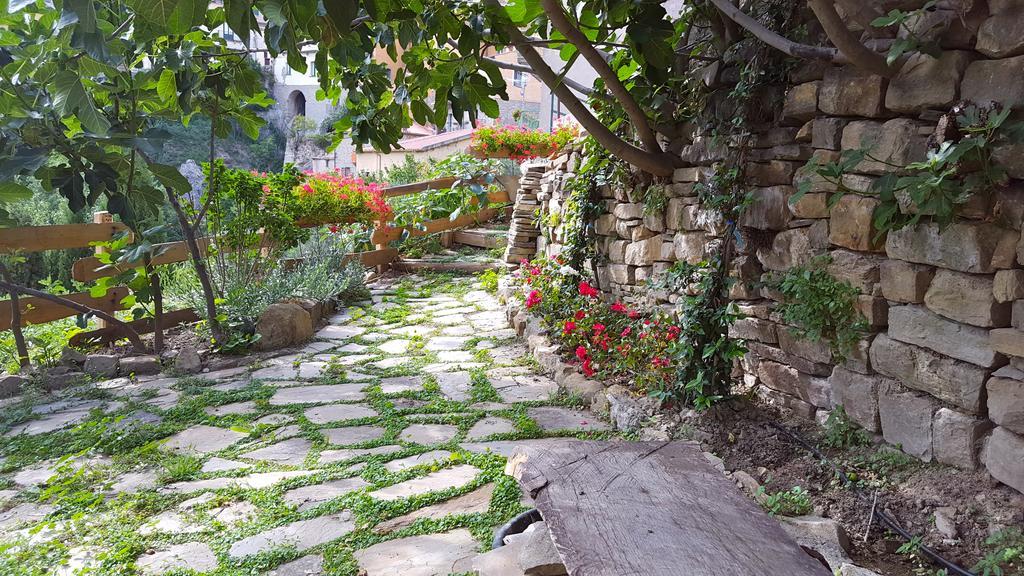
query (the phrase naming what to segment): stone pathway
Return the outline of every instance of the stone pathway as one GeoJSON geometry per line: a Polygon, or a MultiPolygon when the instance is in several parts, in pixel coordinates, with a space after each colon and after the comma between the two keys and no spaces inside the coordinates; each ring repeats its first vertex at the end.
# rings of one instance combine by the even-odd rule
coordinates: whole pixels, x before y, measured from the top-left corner
{"type": "Polygon", "coordinates": [[[589,414],[563,404],[554,381],[538,373],[506,323],[499,303],[469,278],[407,276],[388,279],[371,287],[371,300],[341,311],[308,345],[249,366],[178,379],[167,375],[106,381],[6,404],[0,417],[0,575],[142,574],[427,576],[469,573],[475,556],[488,548],[494,528],[525,509],[518,486],[503,473],[505,459],[519,442],[554,442],[546,437],[604,437],[608,428],[589,414]]]}

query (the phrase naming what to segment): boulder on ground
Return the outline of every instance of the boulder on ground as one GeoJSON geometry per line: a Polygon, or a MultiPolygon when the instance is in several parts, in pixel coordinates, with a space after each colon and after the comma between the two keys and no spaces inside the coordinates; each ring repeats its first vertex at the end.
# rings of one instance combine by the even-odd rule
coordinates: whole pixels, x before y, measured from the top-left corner
{"type": "Polygon", "coordinates": [[[309,313],[296,303],[275,303],[266,309],[257,322],[256,330],[261,339],[257,342],[257,348],[264,351],[273,350],[305,342],[313,337],[313,327],[309,313]]]}

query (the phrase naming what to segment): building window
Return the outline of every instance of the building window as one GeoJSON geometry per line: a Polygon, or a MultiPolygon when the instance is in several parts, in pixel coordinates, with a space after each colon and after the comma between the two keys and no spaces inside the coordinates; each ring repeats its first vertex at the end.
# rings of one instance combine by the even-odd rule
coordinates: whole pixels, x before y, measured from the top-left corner
{"type": "Polygon", "coordinates": [[[513,85],[518,88],[525,88],[527,84],[527,80],[526,75],[523,71],[518,70],[514,71],[513,85]]]}
{"type": "Polygon", "coordinates": [[[233,41],[237,39],[233,31],[226,25],[223,26],[222,37],[227,41],[233,41]]]}
{"type": "Polygon", "coordinates": [[[567,113],[562,106],[560,100],[552,94],[551,97],[550,120],[550,125],[552,129],[560,118],[567,115],[567,113]]]}
{"type": "Polygon", "coordinates": [[[312,78],[317,78],[317,71],[315,65],[315,58],[307,62],[308,71],[308,75],[312,78]]]}
{"type": "Polygon", "coordinates": [[[286,77],[290,76],[292,71],[290,66],[286,62],[283,68],[282,73],[282,77],[286,77]]]}

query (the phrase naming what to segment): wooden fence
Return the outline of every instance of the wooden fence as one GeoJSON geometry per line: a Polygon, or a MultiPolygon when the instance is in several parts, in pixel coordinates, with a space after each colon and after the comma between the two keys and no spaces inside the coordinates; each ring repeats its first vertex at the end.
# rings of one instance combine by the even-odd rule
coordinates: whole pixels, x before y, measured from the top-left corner
{"type": "MultiPolygon", "coordinates": [[[[93,243],[110,241],[120,234],[132,234],[123,223],[109,221],[110,214],[98,213],[95,223],[0,229],[0,254],[28,253],[52,250],[87,248],[93,243]]],[[[401,238],[405,232],[412,236],[420,236],[458,229],[494,218],[500,211],[486,207],[473,214],[464,215],[454,219],[444,218],[424,223],[423,229],[413,227],[403,228],[378,224],[370,234],[375,250],[352,253],[347,256],[369,267],[386,268],[400,259],[399,251],[387,244],[401,238]]],[[[54,302],[23,296],[18,299],[21,310],[21,326],[46,323],[77,315],[76,311],[54,302]]],[[[143,264],[139,262],[104,265],[98,257],[92,256],[76,260],[72,266],[72,278],[81,282],[89,282],[105,277],[112,277],[143,264]]],[[[94,298],[87,291],[64,295],[69,299],[109,313],[125,309],[121,301],[130,293],[127,287],[120,286],[111,289],[102,297],[94,298]]],[[[444,178],[387,188],[384,194],[388,199],[452,186],[455,178],[444,178]]],[[[161,253],[152,259],[152,264],[159,266],[189,261],[190,255],[185,242],[172,242],[156,246],[161,253]]],[[[198,320],[194,309],[165,311],[165,327],[198,320]]],[[[497,204],[509,202],[513,197],[516,177],[501,182],[505,189],[488,195],[489,202],[497,204]]],[[[88,341],[109,341],[115,334],[110,328],[102,327],[98,330],[77,335],[72,344],[88,341]]],[[[9,330],[12,323],[12,308],[10,300],[0,300],[0,331],[9,330]]],[[[153,332],[152,320],[142,319],[129,323],[140,333],[153,332]]],[[[207,252],[214,243],[212,238],[199,238],[200,249],[207,252]]]]}

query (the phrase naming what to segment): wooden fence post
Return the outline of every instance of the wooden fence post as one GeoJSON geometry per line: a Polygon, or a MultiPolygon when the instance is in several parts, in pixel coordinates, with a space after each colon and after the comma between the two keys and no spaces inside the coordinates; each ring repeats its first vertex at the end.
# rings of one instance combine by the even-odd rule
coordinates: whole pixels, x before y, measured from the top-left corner
{"type": "MultiPolygon", "coordinates": [[[[113,215],[106,211],[99,211],[94,213],[93,218],[93,223],[98,224],[113,223],[113,215]]],[[[109,249],[104,247],[96,246],[94,252],[96,255],[109,253],[109,249]]],[[[109,327],[109,323],[101,319],[97,319],[98,324],[97,324],[100,329],[109,327]]]]}

